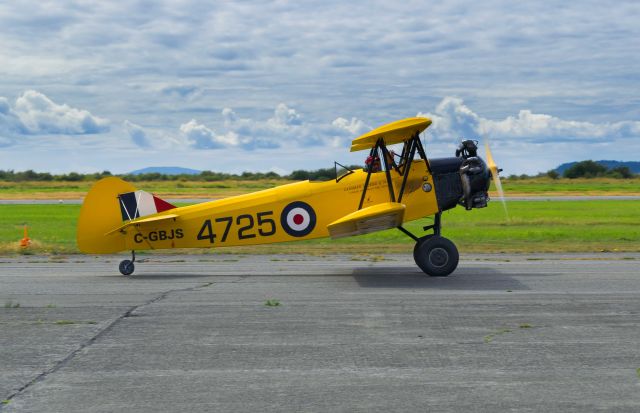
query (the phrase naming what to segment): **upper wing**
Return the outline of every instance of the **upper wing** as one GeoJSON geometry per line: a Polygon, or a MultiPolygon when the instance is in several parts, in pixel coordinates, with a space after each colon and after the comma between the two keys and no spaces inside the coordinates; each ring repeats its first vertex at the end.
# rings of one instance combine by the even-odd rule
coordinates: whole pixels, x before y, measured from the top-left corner
{"type": "Polygon", "coordinates": [[[388,202],[371,206],[357,211],[347,215],[335,221],[328,225],[329,232],[332,238],[337,238],[355,235],[365,234],[399,226],[403,222],[404,212],[406,208],[404,204],[393,202],[388,202]]]}
{"type": "Polygon", "coordinates": [[[377,128],[357,138],[352,141],[351,152],[367,149],[370,149],[374,147],[379,138],[383,138],[385,145],[391,145],[411,139],[415,134],[423,131],[432,123],[430,119],[423,117],[416,117],[395,121],[377,128]]]}

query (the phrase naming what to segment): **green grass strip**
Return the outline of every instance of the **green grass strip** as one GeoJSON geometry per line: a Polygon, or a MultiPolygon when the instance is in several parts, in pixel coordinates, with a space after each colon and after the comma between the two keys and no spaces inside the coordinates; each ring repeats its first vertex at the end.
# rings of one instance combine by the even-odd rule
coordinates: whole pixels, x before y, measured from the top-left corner
{"type": "MultiPolygon", "coordinates": [[[[488,208],[467,211],[459,208],[443,213],[443,235],[454,241],[462,252],[563,252],[640,251],[640,201],[595,200],[591,201],[524,201],[508,203],[510,219],[507,221],[500,203],[493,201],[488,208]]],[[[13,254],[22,252],[33,253],[78,253],[75,240],[76,225],[80,209],[80,205],[0,205],[0,253],[13,254]],[[23,225],[28,225],[33,246],[24,251],[17,246],[23,235],[23,225]]],[[[361,250],[374,246],[372,253],[411,251],[414,242],[396,229],[337,240],[325,239],[288,243],[281,247],[284,251],[345,250],[344,245],[361,250]]],[[[418,235],[424,234],[422,227],[431,223],[431,217],[408,223],[405,227],[418,235]]],[[[249,247],[235,248],[233,252],[277,252],[278,245],[267,247],[249,247]]]]}

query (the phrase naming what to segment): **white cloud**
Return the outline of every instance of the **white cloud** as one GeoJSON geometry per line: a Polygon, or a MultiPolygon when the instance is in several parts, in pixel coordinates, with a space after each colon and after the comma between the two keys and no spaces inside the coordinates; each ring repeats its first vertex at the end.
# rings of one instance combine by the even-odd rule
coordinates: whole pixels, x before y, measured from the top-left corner
{"type": "Polygon", "coordinates": [[[10,134],[53,135],[61,134],[72,135],[94,134],[109,131],[109,121],[95,116],[86,110],[77,109],[64,104],[58,105],[42,93],[29,89],[16,99],[15,103],[12,108],[6,98],[0,97],[0,131],[10,134]]]}
{"type": "MultiPolygon", "coordinates": [[[[640,42],[628,40],[640,38],[640,3],[634,0],[619,0],[614,7],[603,1],[568,2],[549,0],[542,9],[539,2],[496,0],[481,3],[467,0],[431,4],[420,0],[394,4],[382,1],[331,2],[329,7],[298,2],[207,2],[184,0],[149,7],[148,2],[84,2],[81,7],[69,0],[50,2],[27,0],[0,5],[0,60],[2,67],[0,90],[6,96],[18,96],[27,88],[46,92],[53,101],[45,114],[29,111],[23,121],[13,109],[13,99],[0,101],[0,134],[4,141],[28,152],[49,149],[44,136],[24,140],[26,134],[49,134],[53,144],[63,140],[82,157],[98,156],[105,147],[132,149],[132,137],[122,125],[126,118],[145,126],[142,133],[151,147],[145,153],[182,150],[195,157],[194,144],[232,148],[235,153],[258,157],[263,151],[246,150],[277,148],[279,155],[289,148],[346,148],[350,140],[368,128],[411,115],[421,109],[440,117],[427,134],[445,140],[434,148],[454,146],[459,136],[488,134],[507,143],[555,142],[552,150],[571,161],[577,146],[586,148],[581,156],[598,157],[610,136],[617,137],[631,147],[630,139],[638,134],[637,80],[640,69],[640,42]],[[113,121],[112,132],[91,114],[83,125],[81,107],[113,121]],[[434,110],[442,96],[462,96],[468,105],[450,103],[434,110]],[[204,127],[184,134],[176,127],[194,118],[204,127]],[[567,139],[584,144],[566,149],[556,142],[567,139]],[[92,133],[97,129],[104,134],[76,138],[78,133],[92,133]],[[69,105],[63,115],[51,109],[69,105]],[[217,116],[222,108],[234,108],[225,115],[217,116]]],[[[637,158],[636,151],[612,149],[606,155],[637,158]]],[[[540,161],[528,154],[527,168],[537,168],[540,161]]],[[[20,167],[45,167],[25,159],[20,167]]]]}
{"type": "Polygon", "coordinates": [[[28,131],[33,134],[67,134],[71,135],[80,134],[91,134],[105,132],[109,130],[109,121],[95,116],[86,110],[77,109],[64,104],[61,105],[57,104],[43,94],[32,90],[28,90],[16,100],[14,111],[28,131]]]}
{"type": "Polygon", "coordinates": [[[433,113],[419,113],[418,116],[426,116],[432,119],[433,123],[428,130],[428,135],[432,136],[437,140],[458,140],[461,136],[468,139],[487,137],[494,139],[526,141],[534,143],[541,142],[580,141],[591,142],[605,141],[613,139],[640,138],[640,121],[626,121],[611,123],[599,123],[569,120],[565,120],[548,114],[537,114],[525,109],[519,111],[517,116],[509,116],[501,120],[493,120],[480,116],[465,105],[462,99],[451,97],[445,97],[436,107],[433,113]]]}
{"type": "Polygon", "coordinates": [[[180,126],[180,132],[185,137],[188,144],[197,149],[216,149],[223,148],[227,146],[234,146],[238,145],[238,135],[232,132],[228,132],[222,135],[218,135],[206,126],[197,122],[194,118],[192,120],[180,126]]]}
{"type": "Polygon", "coordinates": [[[239,145],[246,150],[276,148],[284,146],[304,147],[315,146],[323,146],[336,147],[345,146],[356,136],[370,129],[363,121],[352,117],[350,121],[340,117],[330,123],[306,122],[301,114],[296,110],[283,103],[276,105],[273,116],[265,121],[246,118],[241,118],[232,108],[223,108],[222,113],[226,134],[233,133],[239,145]]]}
{"type": "Polygon", "coordinates": [[[43,84],[44,90],[61,90],[66,97],[76,95],[72,102],[94,99],[100,113],[122,120],[134,113],[145,126],[154,123],[138,117],[143,107],[148,117],[160,116],[168,101],[197,102],[188,108],[174,108],[173,124],[202,116],[198,109],[229,106],[242,110],[243,116],[256,117],[271,102],[314,102],[312,116],[331,117],[335,109],[378,123],[413,112],[426,103],[435,104],[435,96],[457,95],[476,100],[475,109],[487,114],[490,109],[504,114],[512,107],[526,107],[560,116],[587,119],[588,115],[635,118],[635,92],[640,61],[640,42],[628,41],[640,37],[638,1],[621,0],[613,7],[598,1],[575,2],[549,1],[544,9],[534,2],[489,1],[481,4],[468,0],[442,3],[435,7],[428,2],[410,1],[391,7],[387,1],[331,2],[330,7],[304,5],[294,2],[202,2],[186,0],[149,8],[147,2],[92,2],[79,7],[72,1],[61,0],[43,7],[39,1],[6,2],[0,10],[2,76],[0,90],[10,90],[19,85],[43,84]]]}
{"type": "Polygon", "coordinates": [[[12,140],[8,137],[19,134],[26,133],[26,130],[17,116],[13,111],[7,99],[3,97],[0,97],[0,136],[4,136],[4,146],[8,146],[12,140]]]}
{"type": "Polygon", "coordinates": [[[287,126],[297,126],[302,124],[302,120],[300,114],[297,113],[295,109],[290,108],[283,103],[279,103],[274,112],[274,116],[267,121],[269,125],[276,129],[287,126]]]}
{"type": "Polygon", "coordinates": [[[338,117],[331,123],[335,127],[344,130],[355,136],[363,134],[369,130],[372,130],[362,120],[352,117],[350,121],[342,117],[338,117]]]}
{"type": "Polygon", "coordinates": [[[456,139],[463,137],[468,139],[476,137],[479,133],[480,117],[468,108],[461,99],[449,97],[445,97],[436,107],[434,113],[418,113],[418,116],[426,116],[432,120],[432,124],[428,130],[429,134],[439,139],[456,139]]]}
{"type": "Polygon", "coordinates": [[[125,129],[131,139],[133,143],[142,148],[147,148],[151,146],[149,139],[145,131],[142,127],[127,120],[122,123],[125,129]]]}
{"type": "Polygon", "coordinates": [[[216,141],[215,137],[216,137],[215,133],[204,125],[200,124],[194,119],[180,126],[180,131],[190,145],[198,149],[214,149],[222,147],[219,142],[216,141]]]}
{"type": "Polygon", "coordinates": [[[224,108],[222,111],[222,115],[224,120],[224,124],[226,128],[231,127],[234,123],[238,121],[238,117],[236,113],[230,108],[224,108]]]}
{"type": "Polygon", "coordinates": [[[0,97],[0,114],[6,115],[11,111],[10,105],[7,99],[3,97],[0,97]]]}
{"type": "Polygon", "coordinates": [[[520,138],[536,140],[596,140],[626,138],[640,138],[640,121],[627,121],[611,123],[596,123],[580,121],[564,120],[550,115],[533,113],[529,110],[520,110],[517,116],[510,116],[500,121],[495,121],[483,119],[481,125],[481,133],[500,138],[520,138]]]}

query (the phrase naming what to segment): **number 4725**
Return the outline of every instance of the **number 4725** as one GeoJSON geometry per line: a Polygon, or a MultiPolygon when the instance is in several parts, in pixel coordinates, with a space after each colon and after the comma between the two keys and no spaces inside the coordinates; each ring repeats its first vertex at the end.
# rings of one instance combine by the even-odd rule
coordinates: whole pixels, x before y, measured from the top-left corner
{"type": "MultiPolygon", "coordinates": [[[[265,237],[275,234],[276,230],[276,226],[275,221],[271,218],[273,215],[273,211],[265,211],[257,213],[255,219],[253,215],[249,214],[238,215],[235,219],[235,223],[237,234],[239,240],[254,238],[258,235],[265,237]],[[257,233],[254,231],[257,223],[257,233]]],[[[197,235],[197,240],[207,240],[213,244],[216,236],[213,230],[212,220],[206,219],[203,224],[197,235]]],[[[234,221],[233,217],[229,216],[214,219],[215,223],[226,223],[220,241],[221,243],[226,241],[234,221]]]]}

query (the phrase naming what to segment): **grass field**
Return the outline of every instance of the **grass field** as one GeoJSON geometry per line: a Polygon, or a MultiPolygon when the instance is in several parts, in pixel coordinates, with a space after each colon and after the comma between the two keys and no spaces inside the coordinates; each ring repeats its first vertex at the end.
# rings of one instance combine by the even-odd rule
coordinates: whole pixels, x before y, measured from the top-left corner
{"type": "MultiPolygon", "coordinates": [[[[443,214],[443,235],[453,240],[462,252],[565,252],[640,251],[640,201],[599,201],[525,201],[508,203],[510,220],[506,220],[502,206],[497,202],[492,202],[488,208],[470,211],[457,208],[443,214]]],[[[75,242],[75,231],[80,205],[0,205],[0,254],[39,253],[65,254],[78,252],[75,242]],[[34,241],[34,246],[22,251],[17,245],[22,236],[22,226],[29,225],[29,235],[34,241]]],[[[378,254],[397,252],[411,252],[413,241],[395,229],[382,232],[337,240],[325,239],[264,246],[207,250],[187,250],[194,253],[270,253],[281,252],[322,253],[335,251],[378,254]]],[[[416,234],[422,234],[421,227],[430,223],[432,219],[422,219],[405,225],[416,234]]]]}
{"type": "Polygon", "coordinates": [[[503,187],[507,195],[515,196],[520,195],[572,195],[576,196],[587,195],[640,195],[640,177],[630,179],[595,178],[591,179],[582,178],[576,179],[559,179],[555,180],[547,178],[508,179],[502,180],[503,187]]]}
{"type": "MultiPolygon", "coordinates": [[[[640,195],[640,177],[632,179],[618,179],[606,178],[584,179],[563,179],[553,180],[549,178],[503,179],[503,185],[507,196],[546,195],[640,195]]],[[[216,181],[155,181],[135,182],[134,186],[165,198],[205,198],[212,199],[241,194],[264,189],[292,182],[287,180],[270,179],[251,181],[234,180],[216,181]]],[[[83,197],[94,182],[6,182],[0,181],[0,199],[78,199],[83,197]]]]}
{"type": "MultiPolygon", "coordinates": [[[[292,182],[285,180],[266,180],[246,181],[227,180],[214,182],[204,181],[145,181],[132,183],[137,187],[165,198],[217,198],[231,196],[269,188],[292,182]]],[[[0,199],[81,199],[95,182],[36,182],[12,182],[0,181],[0,199]]]]}

